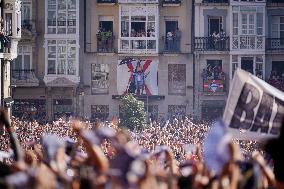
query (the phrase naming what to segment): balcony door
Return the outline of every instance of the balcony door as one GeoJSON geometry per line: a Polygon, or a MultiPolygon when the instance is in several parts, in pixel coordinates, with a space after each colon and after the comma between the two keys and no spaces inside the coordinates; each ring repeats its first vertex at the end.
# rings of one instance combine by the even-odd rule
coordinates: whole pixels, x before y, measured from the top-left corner
{"type": "Polygon", "coordinates": [[[178,27],[178,21],[166,21],[165,23],[166,29],[166,33],[171,32],[175,32],[175,31],[178,27]]]}
{"type": "Polygon", "coordinates": [[[14,70],[27,70],[31,69],[32,65],[31,64],[31,47],[29,46],[18,46],[18,55],[16,59],[14,60],[13,67],[14,70]]]}
{"type": "Polygon", "coordinates": [[[272,61],[272,71],[275,72],[276,75],[280,77],[281,77],[284,72],[284,61],[272,61]]]}
{"type": "Polygon", "coordinates": [[[209,16],[208,21],[208,35],[211,36],[215,31],[217,35],[219,32],[220,34],[220,30],[223,29],[222,17],[220,16],[209,16]]]}
{"type": "Polygon", "coordinates": [[[104,31],[109,31],[113,32],[113,21],[99,21],[99,29],[103,30],[104,31]]]}
{"type": "Polygon", "coordinates": [[[253,57],[242,57],[241,60],[241,69],[242,69],[253,74],[254,74],[253,67],[254,61],[253,57]]]}

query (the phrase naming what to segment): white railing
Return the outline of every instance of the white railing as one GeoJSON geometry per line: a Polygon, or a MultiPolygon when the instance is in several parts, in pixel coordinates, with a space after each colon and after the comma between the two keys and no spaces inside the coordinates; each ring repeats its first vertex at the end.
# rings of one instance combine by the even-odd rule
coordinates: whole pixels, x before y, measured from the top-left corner
{"type": "Polygon", "coordinates": [[[118,3],[159,3],[159,0],[118,0],[118,3]]]}
{"type": "Polygon", "coordinates": [[[265,37],[263,36],[252,36],[243,35],[239,36],[233,36],[232,38],[231,49],[234,50],[264,50],[265,48],[265,37]]]}
{"type": "Polygon", "coordinates": [[[125,53],[144,54],[154,54],[158,53],[158,47],[157,49],[158,41],[156,38],[152,39],[148,39],[142,38],[144,39],[134,38],[124,38],[126,37],[119,39],[119,47],[118,52],[121,53],[125,53]]]}

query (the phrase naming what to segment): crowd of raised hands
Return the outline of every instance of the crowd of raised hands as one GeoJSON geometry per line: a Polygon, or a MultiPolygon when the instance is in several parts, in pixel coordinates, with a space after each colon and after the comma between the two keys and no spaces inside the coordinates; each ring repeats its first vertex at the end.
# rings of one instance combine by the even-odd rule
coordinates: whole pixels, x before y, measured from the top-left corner
{"type": "Polygon", "coordinates": [[[62,119],[43,125],[33,122],[22,121],[15,119],[10,123],[4,111],[0,111],[0,188],[30,189],[80,189],[161,189],[167,188],[176,189],[239,189],[270,188],[280,189],[284,188],[284,158],[280,148],[283,143],[283,129],[278,139],[270,140],[263,143],[257,143],[253,141],[238,141],[224,131],[218,122],[211,126],[207,123],[195,123],[188,118],[168,120],[163,124],[152,122],[139,131],[131,131],[119,127],[119,120],[115,118],[110,122],[101,122],[91,123],[87,121],[72,120],[68,121],[62,119]],[[221,132],[225,133],[220,137],[221,132]]]}

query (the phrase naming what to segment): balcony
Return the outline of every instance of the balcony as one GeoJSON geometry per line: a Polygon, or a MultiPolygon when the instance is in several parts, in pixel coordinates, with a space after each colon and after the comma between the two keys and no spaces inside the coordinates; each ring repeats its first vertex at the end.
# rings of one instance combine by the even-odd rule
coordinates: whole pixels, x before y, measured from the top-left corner
{"type": "Polygon", "coordinates": [[[119,41],[119,53],[136,54],[157,54],[158,52],[157,46],[157,42],[156,38],[150,39],[152,38],[142,37],[122,37],[119,41]]]}
{"type": "Polygon", "coordinates": [[[135,4],[139,4],[143,3],[144,5],[144,3],[155,4],[159,3],[159,0],[118,0],[118,4],[119,3],[125,4],[123,3],[127,4],[130,3],[135,4]]]}
{"type": "Polygon", "coordinates": [[[35,75],[35,71],[31,69],[22,69],[20,70],[12,70],[12,72],[11,81],[12,85],[16,85],[16,87],[20,86],[21,87],[32,87],[39,86],[39,81],[35,75]]]}
{"type": "Polygon", "coordinates": [[[266,41],[266,50],[269,51],[284,51],[284,38],[267,38],[266,41]]]}
{"type": "Polygon", "coordinates": [[[229,51],[229,37],[218,38],[208,37],[195,37],[194,47],[195,51],[229,51]]]}
{"type": "Polygon", "coordinates": [[[164,46],[163,52],[166,53],[179,53],[180,51],[180,38],[178,39],[172,38],[174,39],[170,40],[167,38],[166,38],[163,36],[162,38],[164,46]]]}
{"type": "Polygon", "coordinates": [[[265,48],[264,44],[265,40],[265,37],[263,36],[254,36],[256,35],[250,36],[246,35],[243,35],[239,36],[233,36],[232,39],[232,50],[264,50],[265,48]]]}
{"type": "Polygon", "coordinates": [[[24,28],[24,30],[28,30],[28,31],[32,32],[32,31],[34,28],[34,22],[35,24],[34,20],[23,20],[22,23],[21,27],[22,25],[21,29],[22,27],[22,31],[24,28]]]}
{"type": "Polygon", "coordinates": [[[110,35],[106,32],[101,32],[101,34],[97,34],[97,52],[102,53],[113,53],[114,51],[114,38],[115,38],[111,33],[110,35]]]}
{"type": "Polygon", "coordinates": [[[162,3],[163,6],[180,6],[181,4],[181,0],[163,0],[162,3]]]}
{"type": "Polygon", "coordinates": [[[116,0],[97,0],[97,4],[104,5],[114,5],[116,2],[116,0]]]}

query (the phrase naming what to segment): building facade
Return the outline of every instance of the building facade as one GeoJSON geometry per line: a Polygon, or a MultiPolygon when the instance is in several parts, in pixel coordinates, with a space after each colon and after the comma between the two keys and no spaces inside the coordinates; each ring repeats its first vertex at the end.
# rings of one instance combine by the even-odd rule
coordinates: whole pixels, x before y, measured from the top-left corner
{"type": "Polygon", "coordinates": [[[171,114],[193,114],[193,63],[191,47],[191,25],[192,1],[164,0],[120,0],[116,1],[100,0],[96,1],[86,1],[85,22],[85,49],[83,73],[82,79],[84,83],[84,94],[82,97],[83,111],[80,112],[86,117],[90,119],[100,118],[104,119],[119,115],[120,97],[124,94],[129,92],[137,95],[137,97],[145,102],[145,108],[154,119],[165,116],[168,112],[171,114]],[[141,89],[139,87],[139,70],[140,68],[145,76],[141,89]]]}
{"type": "Polygon", "coordinates": [[[202,119],[207,118],[211,119],[222,115],[229,90],[230,81],[233,77],[234,72],[238,67],[255,75],[264,80],[269,80],[271,75],[271,70],[277,70],[277,74],[281,75],[283,70],[281,62],[283,63],[283,49],[281,45],[282,37],[281,27],[282,19],[284,12],[283,2],[278,0],[273,0],[269,1],[263,0],[224,0],[220,1],[210,0],[195,0],[195,16],[196,20],[195,25],[195,60],[197,65],[196,74],[196,84],[199,88],[196,93],[198,97],[199,109],[199,114],[202,119]]]}
{"type": "Polygon", "coordinates": [[[284,89],[284,53],[283,45],[284,31],[284,3],[280,0],[198,0],[192,1],[166,0],[44,0],[40,2],[35,0],[22,0],[21,18],[22,29],[20,33],[22,37],[17,51],[19,55],[13,62],[11,66],[13,109],[13,115],[20,117],[29,117],[33,119],[52,120],[65,115],[72,115],[94,120],[95,118],[110,119],[114,116],[119,116],[120,98],[127,93],[132,93],[145,102],[145,109],[151,117],[155,119],[175,115],[190,114],[205,119],[214,119],[222,115],[226,102],[231,80],[236,68],[244,69],[267,81],[280,89],[284,89]]]}
{"type": "Polygon", "coordinates": [[[6,108],[10,113],[10,108],[13,102],[11,96],[10,73],[10,69],[11,63],[17,56],[17,48],[18,42],[21,37],[21,23],[18,21],[21,20],[21,12],[20,8],[21,6],[21,2],[17,0],[1,0],[0,3],[1,18],[0,19],[1,26],[0,35],[0,64],[1,64],[0,68],[1,82],[0,86],[1,100],[1,106],[6,108]]]}

